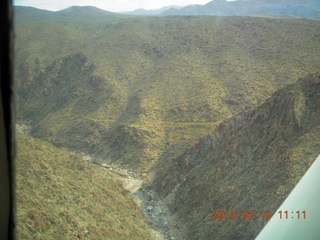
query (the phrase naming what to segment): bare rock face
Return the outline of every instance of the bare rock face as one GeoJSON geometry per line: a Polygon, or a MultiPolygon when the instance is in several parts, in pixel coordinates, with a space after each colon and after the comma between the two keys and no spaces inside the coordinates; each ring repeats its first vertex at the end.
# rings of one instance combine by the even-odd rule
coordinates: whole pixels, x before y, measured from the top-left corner
{"type": "Polygon", "coordinates": [[[107,165],[109,164],[104,163],[103,162],[100,166],[104,168],[109,168],[110,170],[111,166],[107,165]]]}

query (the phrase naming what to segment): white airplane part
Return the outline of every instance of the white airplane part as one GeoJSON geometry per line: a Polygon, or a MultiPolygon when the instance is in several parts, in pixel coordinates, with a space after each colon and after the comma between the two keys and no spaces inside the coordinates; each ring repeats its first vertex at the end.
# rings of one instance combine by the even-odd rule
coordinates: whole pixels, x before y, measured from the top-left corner
{"type": "Polygon", "coordinates": [[[273,213],[273,216],[257,237],[256,240],[320,240],[320,155],[311,166],[277,211],[273,213]]]}

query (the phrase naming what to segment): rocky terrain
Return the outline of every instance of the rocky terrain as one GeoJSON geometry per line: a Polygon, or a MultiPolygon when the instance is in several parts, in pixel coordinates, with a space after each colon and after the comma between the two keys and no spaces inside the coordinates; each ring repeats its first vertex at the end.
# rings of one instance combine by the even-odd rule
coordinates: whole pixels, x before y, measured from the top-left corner
{"type": "Polygon", "coordinates": [[[268,219],[258,218],[250,221],[212,218],[212,210],[234,210],[240,213],[251,208],[258,212],[277,209],[320,152],[319,134],[320,104],[319,92],[320,46],[320,22],[306,19],[282,19],[251,17],[186,16],[152,17],[127,16],[103,11],[92,7],[74,7],[58,12],[51,12],[18,6],[15,10],[16,20],[15,67],[18,131],[32,135],[21,139],[21,164],[31,171],[24,172],[20,167],[19,209],[21,236],[42,238],[48,226],[59,226],[50,233],[63,238],[65,233],[85,237],[91,234],[97,238],[131,239],[154,239],[154,230],[159,239],[254,239],[268,219]],[[50,207],[54,217],[47,216],[43,209],[35,208],[41,203],[50,207]],[[35,193],[38,187],[45,198],[33,200],[29,192],[35,193]],[[108,214],[102,225],[93,216],[101,217],[105,210],[108,214]],[[130,210],[130,217],[122,218],[127,214],[118,209],[118,205],[130,210]],[[100,190],[83,194],[93,186],[100,190]],[[95,232],[88,232],[90,226],[95,232]],[[83,184],[74,183],[73,179],[83,184]],[[141,212],[149,224],[142,217],[141,212]]]}
{"type": "Polygon", "coordinates": [[[180,154],[176,154],[177,148],[172,153],[168,151],[154,168],[156,173],[150,189],[154,189],[163,201],[169,202],[169,210],[178,224],[184,239],[253,239],[265,224],[267,220],[259,218],[247,221],[240,219],[233,220],[228,219],[216,220],[212,219],[212,210],[236,210],[239,214],[244,210],[252,209],[257,212],[269,210],[274,212],[284,200],[319,154],[320,150],[319,134],[320,128],[320,80],[319,76],[309,76],[274,93],[272,97],[252,111],[247,111],[223,121],[216,129],[186,151],[182,150],[180,154]]]}
{"type": "MultiPolygon", "coordinates": [[[[124,188],[122,171],[119,175],[116,171],[109,171],[97,165],[84,160],[82,156],[55,147],[49,143],[33,138],[26,134],[17,133],[16,181],[17,185],[16,190],[16,233],[17,239],[109,239],[148,239],[153,240],[158,235],[149,225],[141,213],[134,196],[124,188]]],[[[131,176],[127,179],[131,181],[131,176]]]]}
{"type": "Polygon", "coordinates": [[[230,116],[257,106],[267,99],[274,91],[311,73],[317,73],[320,67],[319,21],[292,19],[286,20],[243,17],[134,17],[111,13],[92,8],[74,8],[55,13],[30,8],[16,7],[16,17],[15,71],[17,91],[17,118],[19,122],[31,126],[30,132],[33,136],[50,142],[57,146],[84,152],[99,158],[142,171],[147,171],[159,158],[168,147],[178,144],[189,138],[195,141],[206,133],[213,131],[217,123],[230,116]]]}

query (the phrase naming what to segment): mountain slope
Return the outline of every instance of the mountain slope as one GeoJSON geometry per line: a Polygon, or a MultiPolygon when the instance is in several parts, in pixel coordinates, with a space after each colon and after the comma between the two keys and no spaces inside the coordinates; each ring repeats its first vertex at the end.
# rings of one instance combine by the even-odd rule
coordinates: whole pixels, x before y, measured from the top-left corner
{"type": "Polygon", "coordinates": [[[208,131],[212,131],[218,123],[227,117],[260,104],[279,88],[308,74],[318,72],[320,65],[319,22],[304,20],[281,20],[235,17],[112,17],[106,12],[106,17],[96,16],[96,19],[81,17],[88,15],[92,9],[85,8],[72,15],[39,11],[44,17],[40,22],[34,14],[25,14],[22,8],[16,8],[16,55],[17,115],[18,121],[31,126],[31,132],[34,136],[48,140],[56,145],[95,155],[101,161],[112,161],[135,168],[148,169],[168,147],[186,139],[196,140],[208,131]]]}
{"type": "Polygon", "coordinates": [[[179,6],[177,6],[171,5],[173,6],[169,6],[158,9],[151,10],[147,10],[142,8],[134,10],[135,11],[126,12],[122,12],[122,14],[133,15],[138,15],[143,16],[141,15],[149,16],[158,15],[167,10],[172,8],[177,9],[183,8],[179,6]]]}
{"type": "Polygon", "coordinates": [[[300,0],[293,1],[287,0],[270,1],[266,0],[233,1],[219,0],[214,0],[204,5],[200,5],[188,6],[181,9],[176,9],[172,8],[162,13],[162,15],[205,15],[228,16],[242,16],[274,14],[288,15],[297,16],[305,18],[310,18],[319,14],[320,10],[320,4],[319,0],[304,1],[300,0]]]}
{"type": "MultiPolygon", "coordinates": [[[[263,210],[275,211],[319,153],[319,108],[320,26],[318,21],[302,19],[276,19],[245,17],[138,17],[118,16],[90,8],[73,8],[63,13],[16,8],[15,72],[17,91],[17,117],[19,122],[29,125],[31,134],[59,146],[93,155],[97,162],[112,162],[147,174],[150,186],[169,207],[174,219],[173,223],[181,230],[182,239],[253,239],[266,222],[260,217],[251,221],[225,219],[220,221],[211,218],[214,209],[243,211],[252,209],[259,213],[263,210]]],[[[26,165],[39,171],[56,162],[72,176],[69,166],[77,168],[64,158],[70,157],[52,157],[58,150],[52,146],[41,147],[37,140],[25,139],[32,144],[26,148],[44,150],[35,157],[31,154],[22,155],[29,161],[26,165]],[[45,157],[36,157],[45,153],[45,157]],[[48,158],[50,163],[43,163],[48,158]]],[[[80,177],[90,182],[90,174],[100,174],[97,168],[80,177]]],[[[130,233],[117,231],[117,238],[130,238],[130,233]]],[[[25,226],[24,233],[29,234],[38,226],[25,226]]],[[[118,194],[122,189],[110,182],[110,189],[115,188],[118,194]]],[[[37,216],[30,214],[31,220],[36,223],[37,216]]],[[[92,168],[83,163],[79,169],[92,168]]],[[[23,179],[30,178],[20,169],[23,179]]],[[[124,199],[110,192],[123,203],[124,199]]],[[[25,211],[26,222],[31,221],[25,211]]],[[[100,210],[105,208],[97,203],[100,210]]],[[[86,189],[79,188],[82,194],[86,189]]]]}
{"type": "Polygon", "coordinates": [[[16,163],[17,189],[17,239],[81,239],[85,238],[92,239],[153,239],[152,230],[143,219],[138,207],[132,195],[123,188],[119,176],[91,163],[84,161],[82,157],[57,148],[46,142],[41,141],[25,135],[17,134],[18,151],[16,163]]]}
{"type": "Polygon", "coordinates": [[[213,132],[185,151],[179,146],[169,149],[154,168],[156,173],[151,186],[153,190],[157,192],[163,201],[167,202],[178,224],[177,228],[182,230],[182,239],[253,239],[260,231],[266,222],[266,216],[263,220],[260,212],[269,210],[276,214],[276,210],[284,200],[319,154],[320,150],[319,136],[320,132],[320,76],[310,76],[275,92],[272,97],[255,109],[224,120],[213,132]],[[234,219],[212,219],[214,210],[235,210],[240,218],[234,219]],[[255,210],[254,219],[241,220],[241,213],[245,210],[255,210]]]}

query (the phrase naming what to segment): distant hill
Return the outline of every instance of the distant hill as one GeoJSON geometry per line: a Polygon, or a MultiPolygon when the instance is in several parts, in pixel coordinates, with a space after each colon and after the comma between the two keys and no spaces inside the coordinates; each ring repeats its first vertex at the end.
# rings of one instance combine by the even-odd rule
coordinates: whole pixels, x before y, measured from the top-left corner
{"type": "Polygon", "coordinates": [[[142,9],[144,8],[137,9],[133,11],[126,12],[122,12],[122,14],[133,15],[139,15],[143,16],[143,15],[147,16],[158,15],[169,9],[173,8],[174,9],[179,9],[183,7],[177,6],[168,6],[159,9],[151,10],[142,9]]]}
{"type": "Polygon", "coordinates": [[[242,0],[234,1],[218,0],[214,0],[204,5],[200,5],[188,6],[181,9],[174,9],[172,8],[160,14],[163,15],[205,15],[228,16],[247,16],[261,14],[265,15],[268,14],[277,14],[292,15],[301,17],[306,18],[310,18],[320,13],[320,0],[312,0],[308,1],[298,0],[293,1],[287,0],[270,1],[266,0],[242,0]]]}
{"type": "Polygon", "coordinates": [[[94,19],[103,19],[112,17],[116,18],[117,17],[121,17],[121,15],[116,13],[110,12],[94,7],[90,6],[82,7],[77,6],[73,6],[68,8],[57,12],[57,15],[67,17],[77,17],[77,18],[81,17],[87,19],[85,20],[94,19]]]}

